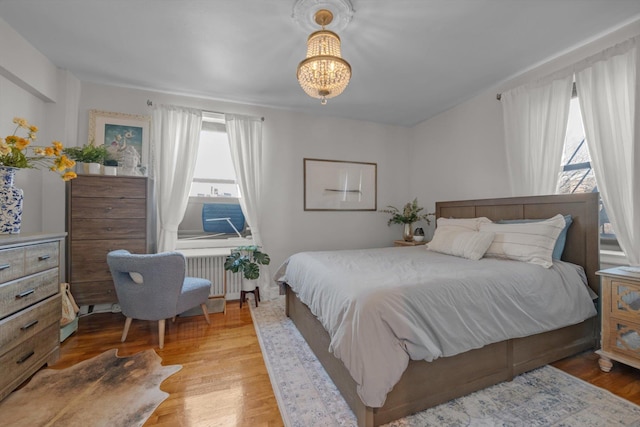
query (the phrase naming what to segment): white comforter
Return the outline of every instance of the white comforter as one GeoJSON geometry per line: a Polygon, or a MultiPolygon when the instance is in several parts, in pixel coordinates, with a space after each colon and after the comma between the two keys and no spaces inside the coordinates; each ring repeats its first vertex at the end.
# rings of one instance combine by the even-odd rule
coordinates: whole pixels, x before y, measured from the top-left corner
{"type": "Polygon", "coordinates": [[[330,351],[343,362],[358,385],[358,393],[365,404],[372,407],[382,407],[388,393],[399,380],[410,359],[431,361],[439,357],[450,356],[507,339],[525,336],[578,323],[596,314],[581,266],[557,261],[551,269],[522,262],[486,258],[476,261],[431,252],[422,247],[402,247],[361,250],[351,250],[298,253],[290,257],[278,270],[276,281],[286,282],[322,323],[331,336],[330,351]]]}

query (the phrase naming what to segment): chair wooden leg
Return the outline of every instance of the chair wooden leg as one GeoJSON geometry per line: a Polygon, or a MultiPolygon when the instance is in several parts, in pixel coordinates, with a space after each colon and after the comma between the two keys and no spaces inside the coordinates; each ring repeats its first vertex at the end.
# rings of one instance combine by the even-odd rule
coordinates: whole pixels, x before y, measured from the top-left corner
{"type": "Polygon", "coordinates": [[[165,319],[162,319],[158,321],[159,344],[159,348],[163,350],[164,345],[165,325],[165,319]]]}
{"type": "Polygon", "coordinates": [[[132,322],[132,318],[131,317],[127,317],[125,323],[121,339],[121,343],[125,341],[128,334],[129,329],[132,322]]]}
{"type": "Polygon", "coordinates": [[[203,313],[207,323],[210,324],[210,320],[208,311],[207,306],[204,302],[201,306],[203,313]]]}

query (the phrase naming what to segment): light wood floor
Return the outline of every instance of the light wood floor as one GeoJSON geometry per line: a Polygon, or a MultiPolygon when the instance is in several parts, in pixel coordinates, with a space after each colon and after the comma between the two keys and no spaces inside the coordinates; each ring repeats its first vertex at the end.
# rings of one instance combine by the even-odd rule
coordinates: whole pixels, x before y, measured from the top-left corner
{"type": "MultiPolygon", "coordinates": [[[[163,360],[163,364],[182,364],[182,370],[165,380],[160,387],[171,395],[162,403],[144,426],[283,426],[282,421],[253,326],[249,309],[245,304],[240,310],[238,302],[229,302],[226,315],[217,313],[211,315],[211,326],[207,325],[203,316],[178,318],[175,323],[167,322],[165,348],[161,350],[157,347],[157,322],[133,321],[126,343],[119,342],[125,318],[120,314],[95,314],[80,318],[78,331],[61,345],[61,358],[53,368],[64,368],[113,348],[117,348],[119,356],[127,356],[152,347],[163,360]]],[[[597,366],[597,356],[591,351],[554,363],[558,368],[640,405],[640,371],[615,362],[612,373],[602,373],[597,366]]]]}

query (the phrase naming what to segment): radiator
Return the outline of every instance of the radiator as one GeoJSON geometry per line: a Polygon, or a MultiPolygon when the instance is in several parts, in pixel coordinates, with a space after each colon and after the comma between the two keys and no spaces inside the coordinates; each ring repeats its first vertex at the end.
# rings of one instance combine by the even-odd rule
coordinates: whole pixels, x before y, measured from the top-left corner
{"type": "Polygon", "coordinates": [[[223,269],[226,256],[219,256],[206,255],[202,256],[187,257],[187,276],[206,278],[212,282],[210,296],[218,296],[225,295],[224,284],[224,277],[226,272],[227,280],[227,284],[226,295],[227,299],[235,299],[239,298],[241,287],[241,275],[227,272],[223,269]]]}

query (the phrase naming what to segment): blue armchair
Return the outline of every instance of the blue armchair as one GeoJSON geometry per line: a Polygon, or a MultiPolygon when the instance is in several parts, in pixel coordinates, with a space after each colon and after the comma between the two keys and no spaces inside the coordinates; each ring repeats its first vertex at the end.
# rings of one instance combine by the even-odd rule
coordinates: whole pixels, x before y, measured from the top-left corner
{"type": "Polygon", "coordinates": [[[202,307],[206,321],[210,324],[206,303],[210,294],[211,282],[201,278],[185,277],[186,265],[185,256],[177,252],[167,252],[156,254],[132,254],[125,250],[117,250],[108,253],[107,260],[112,276],[122,313],[126,316],[125,324],[121,341],[125,341],[132,319],[158,321],[159,347],[164,348],[165,319],[172,317],[175,321],[175,316],[198,305],[202,307]]]}

